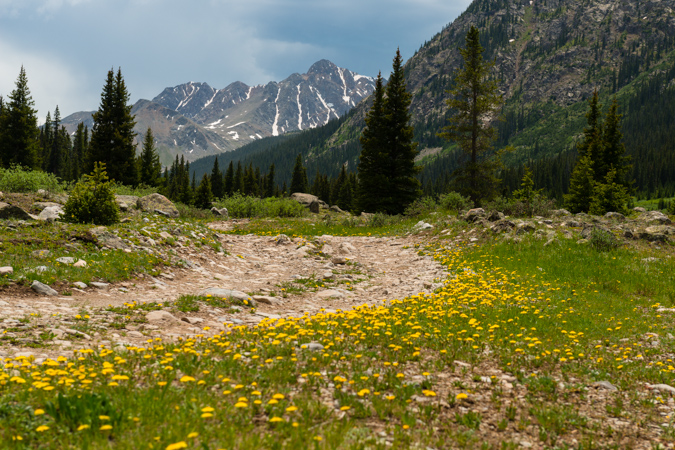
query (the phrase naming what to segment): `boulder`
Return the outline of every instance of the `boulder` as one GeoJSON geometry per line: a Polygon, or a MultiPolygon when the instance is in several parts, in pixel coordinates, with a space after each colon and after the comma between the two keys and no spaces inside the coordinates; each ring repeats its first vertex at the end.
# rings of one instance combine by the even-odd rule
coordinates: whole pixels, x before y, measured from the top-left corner
{"type": "Polygon", "coordinates": [[[0,202],[0,219],[8,219],[29,220],[33,220],[34,216],[30,215],[30,214],[19,207],[2,202],[0,202]]]}
{"type": "Polygon", "coordinates": [[[108,231],[106,227],[101,226],[88,230],[86,234],[86,238],[91,241],[94,242],[101,247],[107,247],[113,249],[119,249],[123,250],[129,248],[126,243],[123,242],[121,238],[112,233],[108,231]]]}
{"type": "Polygon", "coordinates": [[[306,207],[309,208],[312,202],[318,202],[320,207],[327,209],[328,205],[316,196],[310,194],[302,193],[293,193],[290,198],[296,201],[306,207]]]}
{"type": "Polygon", "coordinates": [[[425,230],[434,228],[433,225],[430,224],[423,221],[419,221],[413,228],[414,231],[423,231],[425,230]]]}
{"type": "Polygon", "coordinates": [[[508,232],[512,230],[516,227],[515,223],[511,221],[506,219],[501,220],[497,221],[489,228],[494,233],[499,233],[508,232]]]}
{"type": "Polygon", "coordinates": [[[171,201],[161,194],[154,193],[144,197],[139,198],[137,201],[137,207],[145,212],[153,212],[170,217],[179,217],[179,211],[171,201]]]}
{"type": "Polygon", "coordinates": [[[58,203],[52,202],[35,202],[31,205],[33,210],[42,211],[46,208],[55,206],[60,207],[64,206],[63,205],[58,203]]]}
{"type": "Polygon", "coordinates": [[[638,238],[652,242],[666,242],[669,236],[675,235],[675,227],[670,226],[666,225],[656,225],[654,226],[650,226],[638,233],[638,238]]]}
{"type": "Polygon", "coordinates": [[[485,218],[485,210],[482,208],[473,208],[475,209],[471,209],[464,214],[462,218],[464,220],[472,223],[484,218],[485,218]]]}
{"type": "Polygon", "coordinates": [[[129,205],[137,205],[139,197],[131,195],[115,195],[115,199],[118,206],[120,210],[125,212],[129,210],[129,205]]]}
{"type": "Polygon", "coordinates": [[[14,269],[10,266],[6,266],[4,267],[0,267],[0,276],[4,276],[13,274],[14,269]]]}
{"type": "Polygon", "coordinates": [[[493,211],[488,215],[487,220],[490,222],[496,222],[504,219],[505,217],[503,213],[498,211],[493,211]]]}
{"type": "Polygon", "coordinates": [[[633,208],[633,211],[640,213],[642,213],[646,212],[646,209],[642,207],[637,207],[633,208]]]}
{"type": "Polygon", "coordinates": [[[41,295],[54,296],[58,295],[58,292],[47,285],[36,280],[34,280],[31,286],[32,289],[37,293],[41,295]]]}
{"type": "Polygon", "coordinates": [[[238,300],[247,304],[252,307],[256,307],[256,302],[247,294],[243,292],[231,289],[228,289],[212,287],[203,290],[198,293],[198,296],[204,297],[209,296],[220,298],[232,298],[238,300]]]}
{"type": "Polygon", "coordinates": [[[521,234],[534,231],[536,229],[535,225],[531,222],[522,222],[516,225],[516,232],[517,234],[521,234]]]}
{"type": "Polygon", "coordinates": [[[320,212],[320,204],[318,200],[317,201],[313,201],[309,204],[309,208],[310,212],[317,214],[320,212]]]}
{"type": "Polygon", "coordinates": [[[659,211],[649,211],[643,213],[638,216],[637,220],[643,222],[648,225],[670,225],[672,222],[666,215],[659,211]]]}
{"type": "Polygon", "coordinates": [[[292,244],[293,241],[288,236],[284,234],[279,234],[275,239],[276,246],[277,245],[287,245],[292,244]]]}
{"type": "Polygon", "coordinates": [[[49,206],[43,209],[41,213],[37,216],[39,220],[47,221],[51,222],[52,221],[60,220],[64,212],[60,205],[54,206],[49,206]]]}
{"type": "Polygon", "coordinates": [[[605,219],[617,221],[622,222],[626,220],[626,217],[622,214],[615,212],[607,212],[604,216],[605,219]]]}
{"type": "Polygon", "coordinates": [[[553,210],[551,211],[551,215],[554,217],[558,217],[571,216],[571,213],[567,210],[563,209],[559,209],[557,210],[553,210]]]}
{"type": "Polygon", "coordinates": [[[229,211],[224,207],[220,209],[216,208],[217,207],[212,207],[210,211],[214,216],[219,217],[229,217],[229,211]]]}
{"type": "Polygon", "coordinates": [[[147,313],[146,318],[149,322],[179,322],[179,319],[178,319],[167,311],[159,310],[155,310],[147,313]]]}
{"type": "Polygon", "coordinates": [[[330,211],[337,213],[340,213],[345,212],[338,207],[340,206],[335,205],[331,205],[333,206],[330,206],[330,211]]]}

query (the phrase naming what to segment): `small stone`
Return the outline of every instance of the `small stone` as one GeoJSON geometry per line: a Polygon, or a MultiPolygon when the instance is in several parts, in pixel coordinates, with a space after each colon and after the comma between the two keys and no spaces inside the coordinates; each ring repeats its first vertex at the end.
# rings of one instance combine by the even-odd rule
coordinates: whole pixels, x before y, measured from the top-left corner
{"type": "Polygon", "coordinates": [[[453,361],[453,363],[459,367],[470,368],[471,366],[470,364],[457,360],[453,361]]]}
{"type": "Polygon", "coordinates": [[[13,274],[14,271],[12,267],[8,266],[4,266],[6,267],[0,267],[0,276],[5,276],[13,274]]]}
{"type": "Polygon", "coordinates": [[[78,281],[73,283],[73,286],[79,289],[85,289],[89,286],[86,283],[78,281]]]}
{"type": "Polygon", "coordinates": [[[607,381],[598,381],[600,382],[595,382],[590,385],[592,386],[601,389],[612,391],[618,391],[618,388],[611,383],[607,381]]]}
{"type": "Polygon", "coordinates": [[[647,388],[655,390],[657,390],[660,392],[667,392],[671,394],[675,394],[675,388],[669,385],[663,384],[657,384],[653,385],[647,384],[647,388]]]}
{"type": "Polygon", "coordinates": [[[213,288],[208,288],[199,292],[198,296],[205,297],[210,295],[210,296],[218,298],[233,298],[242,302],[247,305],[252,307],[256,307],[256,302],[247,294],[243,292],[236,290],[211,287],[213,288]]]}
{"type": "Polygon", "coordinates": [[[54,296],[58,295],[58,292],[47,285],[36,280],[34,280],[31,286],[32,289],[39,294],[44,295],[50,296],[54,296]]]}
{"type": "Polygon", "coordinates": [[[255,301],[269,305],[272,305],[276,303],[276,299],[274,297],[258,295],[251,296],[255,301]]]}
{"type": "Polygon", "coordinates": [[[79,259],[81,260],[79,260],[73,264],[73,267],[82,268],[86,267],[87,266],[87,262],[83,260],[79,259]]]}
{"type": "Polygon", "coordinates": [[[95,288],[104,290],[108,288],[110,286],[109,283],[95,282],[90,282],[90,286],[95,287],[95,288]]]}
{"type": "Polygon", "coordinates": [[[347,259],[345,257],[341,256],[334,256],[331,258],[331,262],[334,264],[339,265],[343,265],[347,263],[347,259]]]}
{"type": "Polygon", "coordinates": [[[71,265],[75,263],[75,258],[71,257],[59,257],[61,258],[57,258],[56,261],[62,264],[71,265]]]}
{"type": "Polygon", "coordinates": [[[321,344],[315,342],[311,342],[307,344],[305,344],[301,347],[313,351],[320,351],[324,349],[324,346],[321,344]]]}
{"type": "Polygon", "coordinates": [[[144,336],[141,332],[133,330],[127,332],[127,336],[130,337],[143,338],[144,336]]]}
{"type": "Polygon", "coordinates": [[[193,317],[184,317],[180,319],[182,320],[181,321],[188,323],[192,325],[196,325],[200,324],[204,322],[204,320],[203,318],[193,317]]]}
{"type": "Polygon", "coordinates": [[[50,250],[44,249],[42,250],[36,250],[32,252],[31,251],[31,256],[35,257],[36,258],[43,259],[47,257],[51,254],[50,250]]]}
{"type": "Polygon", "coordinates": [[[433,225],[430,224],[423,221],[419,221],[413,228],[414,231],[423,231],[425,230],[434,228],[433,225]]]}
{"type": "Polygon", "coordinates": [[[279,234],[281,235],[276,236],[275,241],[277,245],[287,245],[292,243],[292,241],[288,236],[284,234],[279,234]]]}
{"type": "Polygon", "coordinates": [[[160,310],[152,311],[146,314],[146,318],[149,322],[170,321],[178,321],[178,319],[170,313],[166,311],[160,310]]]}
{"type": "Polygon", "coordinates": [[[335,290],[326,290],[320,292],[316,294],[319,298],[323,299],[332,298],[341,298],[345,297],[345,294],[339,291],[335,290]]]}

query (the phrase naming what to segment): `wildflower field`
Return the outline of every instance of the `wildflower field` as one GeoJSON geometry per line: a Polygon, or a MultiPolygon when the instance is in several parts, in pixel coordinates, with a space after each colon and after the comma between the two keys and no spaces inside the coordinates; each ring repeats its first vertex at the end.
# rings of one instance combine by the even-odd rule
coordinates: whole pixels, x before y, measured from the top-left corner
{"type": "MultiPolygon", "coordinates": [[[[446,267],[449,275],[434,293],[384,299],[352,309],[284,319],[267,319],[255,327],[237,326],[211,337],[204,336],[171,342],[156,338],[122,352],[104,348],[79,350],[37,366],[27,358],[5,360],[0,376],[0,449],[282,449],[470,448],[485,449],[547,448],[672,448],[675,443],[674,394],[667,388],[675,385],[675,312],[675,267],[671,248],[621,248],[605,252],[565,239],[548,246],[533,237],[516,243],[488,236],[469,246],[459,224],[443,235],[439,231],[419,237],[418,251],[446,267]]],[[[288,220],[282,223],[257,222],[233,232],[286,233],[323,233],[326,227],[288,220]]]]}

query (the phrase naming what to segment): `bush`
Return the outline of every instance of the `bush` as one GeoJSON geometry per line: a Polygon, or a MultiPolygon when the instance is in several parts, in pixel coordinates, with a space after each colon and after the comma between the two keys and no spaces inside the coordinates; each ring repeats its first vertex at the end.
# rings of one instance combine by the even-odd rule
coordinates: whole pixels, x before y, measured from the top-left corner
{"type": "Polygon", "coordinates": [[[64,206],[64,220],[75,223],[92,223],[98,225],[110,225],[119,222],[119,209],[115,200],[114,192],[108,180],[104,163],[95,163],[93,171],[91,175],[84,175],[83,180],[77,183],[70,195],[68,200],[64,206]]]}
{"type": "Polygon", "coordinates": [[[616,236],[612,233],[606,230],[598,228],[594,228],[591,232],[590,239],[590,243],[593,248],[599,251],[609,251],[617,248],[620,246],[620,242],[616,236]]]}
{"type": "Polygon", "coordinates": [[[473,204],[470,199],[463,196],[459,193],[455,191],[444,194],[442,194],[439,199],[439,203],[442,208],[449,211],[459,211],[468,209],[472,209],[473,204]]]}
{"type": "Polygon", "coordinates": [[[404,215],[409,216],[417,216],[429,213],[435,210],[438,205],[435,200],[431,197],[419,197],[405,209],[404,215]]]}
{"type": "Polygon", "coordinates": [[[7,169],[0,168],[0,191],[15,193],[26,193],[35,192],[41,189],[51,192],[63,192],[65,188],[65,184],[61,182],[55,175],[49,173],[22,168],[21,166],[14,165],[7,169]]]}
{"type": "Polygon", "coordinates": [[[545,217],[550,216],[550,211],[555,208],[555,201],[542,196],[537,195],[530,202],[512,199],[507,199],[503,197],[498,197],[494,200],[485,204],[484,208],[488,213],[492,211],[498,211],[510,216],[517,217],[525,217],[540,216],[545,217]]]}
{"type": "Polygon", "coordinates": [[[271,197],[263,199],[257,197],[243,196],[240,194],[235,194],[215,203],[218,208],[227,208],[230,217],[237,218],[250,218],[281,217],[285,218],[292,217],[301,217],[307,214],[307,210],[300,204],[294,200],[287,198],[281,198],[271,197]]]}

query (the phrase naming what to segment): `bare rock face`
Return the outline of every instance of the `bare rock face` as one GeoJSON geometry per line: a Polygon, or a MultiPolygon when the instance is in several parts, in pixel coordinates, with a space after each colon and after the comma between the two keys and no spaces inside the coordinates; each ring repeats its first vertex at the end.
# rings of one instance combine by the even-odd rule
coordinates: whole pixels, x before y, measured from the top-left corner
{"type": "Polygon", "coordinates": [[[145,212],[156,212],[163,215],[176,218],[180,215],[178,210],[172,202],[164,196],[157,193],[155,193],[138,199],[137,204],[138,208],[145,212]]]}

